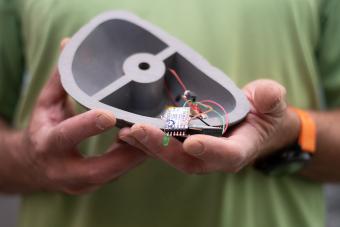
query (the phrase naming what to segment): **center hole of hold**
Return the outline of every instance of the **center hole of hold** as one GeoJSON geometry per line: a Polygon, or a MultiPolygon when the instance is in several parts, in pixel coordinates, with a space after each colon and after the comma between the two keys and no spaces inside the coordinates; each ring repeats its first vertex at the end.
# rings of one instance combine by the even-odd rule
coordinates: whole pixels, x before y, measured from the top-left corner
{"type": "Polygon", "coordinates": [[[145,62],[143,62],[139,64],[139,68],[142,70],[148,70],[150,68],[150,64],[145,62]]]}

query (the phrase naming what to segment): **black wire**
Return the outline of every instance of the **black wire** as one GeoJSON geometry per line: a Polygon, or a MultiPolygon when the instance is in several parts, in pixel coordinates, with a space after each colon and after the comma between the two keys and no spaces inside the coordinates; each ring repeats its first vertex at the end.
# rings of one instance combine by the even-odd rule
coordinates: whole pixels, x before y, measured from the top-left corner
{"type": "Polygon", "coordinates": [[[196,118],[198,119],[206,125],[210,127],[221,128],[220,126],[213,126],[209,124],[201,118],[196,118]]]}
{"type": "Polygon", "coordinates": [[[206,125],[212,127],[212,126],[202,119],[203,118],[198,117],[198,119],[206,125]]]}

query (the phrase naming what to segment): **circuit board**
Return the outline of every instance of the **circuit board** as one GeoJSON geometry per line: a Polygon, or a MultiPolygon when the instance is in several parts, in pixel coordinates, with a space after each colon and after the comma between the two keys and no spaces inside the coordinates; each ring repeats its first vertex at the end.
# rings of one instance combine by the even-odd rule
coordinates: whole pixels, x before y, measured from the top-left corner
{"type": "Polygon", "coordinates": [[[164,121],[165,119],[165,124],[164,131],[167,135],[172,136],[187,136],[187,132],[189,128],[189,123],[191,119],[190,115],[191,113],[190,107],[171,107],[169,108],[168,108],[163,116],[164,121]]]}

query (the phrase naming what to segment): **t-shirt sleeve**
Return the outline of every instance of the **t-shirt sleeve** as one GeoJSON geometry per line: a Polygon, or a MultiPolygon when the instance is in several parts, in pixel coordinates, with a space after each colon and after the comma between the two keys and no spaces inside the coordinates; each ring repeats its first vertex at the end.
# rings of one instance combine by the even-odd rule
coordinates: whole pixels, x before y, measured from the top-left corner
{"type": "Polygon", "coordinates": [[[23,74],[23,59],[21,38],[20,33],[19,18],[15,6],[15,0],[0,0],[0,117],[10,122],[13,118],[17,102],[18,102],[23,74]]]}
{"type": "Polygon", "coordinates": [[[326,104],[328,108],[333,108],[340,107],[340,0],[326,0],[323,6],[323,13],[321,16],[321,33],[319,49],[318,53],[318,61],[321,78],[322,85],[324,89],[325,94],[326,104]]]}

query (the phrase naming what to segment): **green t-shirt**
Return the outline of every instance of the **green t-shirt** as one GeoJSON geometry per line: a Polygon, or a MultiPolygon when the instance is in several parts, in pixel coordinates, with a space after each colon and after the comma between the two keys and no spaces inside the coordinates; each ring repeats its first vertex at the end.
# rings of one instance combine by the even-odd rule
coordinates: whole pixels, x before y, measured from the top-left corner
{"type": "MultiPolygon", "coordinates": [[[[214,65],[223,70],[240,86],[258,78],[271,78],[283,84],[287,89],[289,103],[300,108],[322,108],[326,102],[328,107],[340,106],[340,2],[336,0],[206,0],[142,0],[138,1],[128,0],[0,0],[0,106],[1,114],[10,121],[15,111],[15,126],[22,128],[26,126],[35,100],[41,88],[55,66],[58,57],[60,40],[75,33],[82,25],[101,12],[118,9],[128,10],[157,25],[186,43],[205,57],[214,65]]],[[[156,160],[149,160],[118,180],[108,184],[96,192],[81,196],[68,196],[58,193],[37,193],[23,197],[19,227],[94,227],[143,227],[172,227],[176,226],[195,227],[220,227],[224,226],[237,227],[324,227],[324,203],[321,184],[297,176],[269,177],[257,172],[250,167],[236,174],[217,173],[200,176],[188,176],[156,160]]],[[[112,133],[107,133],[101,136],[90,139],[83,147],[84,152],[91,153],[95,150],[103,150],[112,140],[112,133]]]]}

